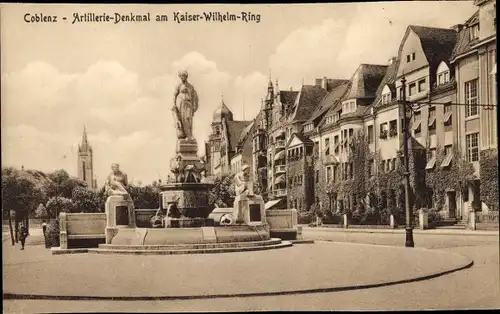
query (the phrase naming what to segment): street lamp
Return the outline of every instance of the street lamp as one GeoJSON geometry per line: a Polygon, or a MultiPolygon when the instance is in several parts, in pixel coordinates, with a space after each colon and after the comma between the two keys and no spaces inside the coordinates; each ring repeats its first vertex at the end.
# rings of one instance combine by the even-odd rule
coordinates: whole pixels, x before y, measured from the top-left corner
{"type": "Polygon", "coordinates": [[[407,113],[410,110],[409,105],[406,101],[406,80],[404,76],[402,77],[401,84],[402,101],[400,104],[402,107],[404,115],[403,121],[403,125],[404,155],[404,179],[405,201],[406,225],[406,236],[405,247],[414,247],[412,221],[412,210],[410,202],[410,181],[409,162],[408,141],[410,137],[409,134],[408,125],[409,123],[407,113]]]}

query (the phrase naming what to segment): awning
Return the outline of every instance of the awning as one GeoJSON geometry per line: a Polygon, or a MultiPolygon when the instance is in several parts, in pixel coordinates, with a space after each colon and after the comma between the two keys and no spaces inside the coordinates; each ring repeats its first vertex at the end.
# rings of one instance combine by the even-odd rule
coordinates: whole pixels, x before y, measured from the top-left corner
{"type": "Polygon", "coordinates": [[[274,157],[274,159],[275,161],[280,160],[285,158],[285,150],[281,150],[281,151],[277,153],[274,157]]]}
{"type": "Polygon", "coordinates": [[[452,112],[450,111],[446,113],[443,120],[444,120],[445,123],[448,123],[452,115],[452,112]]]}
{"type": "Polygon", "coordinates": [[[428,170],[430,170],[434,168],[436,161],[436,157],[432,157],[428,162],[425,169],[428,170]]]}
{"type": "Polygon", "coordinates": [[[285,180],[285,176],[283,175],[278,176],[275,180],[274,183],[275,184],[285,183],[286,182],[285,180]]]}
{"type": "Polygon", "coordinates": [[[436,119],[436,118],[435,116],[431,116],[429,119],[428,123],[428,127],[430,127],[435,123],[436,119]]]}
{"type": "Polygon", "coordinates": [[[415,130],[419,128],[421,124],[421,120],[416,120],[418,121],[415,121],[413,126],[412,129],[412,130],[416,131],[415,130]]]}
{"type": "Polygon", "coordinates": [[[450,164],[452,160],[453,156],[453,154],[451,153],[449,153],[444,160],[441,165],[442,168],[448,167],[450,164]]]}
{"type": "Polygon", "coordinates": [[[490,74],[492,75],[496,75],[497,67],[496,66],[496,62],[490,74]]]}
{"type": "Polygon", "coordinates": [[[265,204],[265,210],[271,209],[273,207],[282,201],[284,199],[280,199],[276,200],[273,200],[269,201],[266,203],[265,204]]]}

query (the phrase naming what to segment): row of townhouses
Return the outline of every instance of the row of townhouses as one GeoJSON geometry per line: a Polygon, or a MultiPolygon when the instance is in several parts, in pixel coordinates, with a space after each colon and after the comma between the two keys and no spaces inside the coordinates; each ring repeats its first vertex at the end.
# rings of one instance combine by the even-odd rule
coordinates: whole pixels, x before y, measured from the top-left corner
{"type": "Polygon", "coordinates": [[[315,85],[304,85],[298,90],[280,90],[278,80],[273,84],[271,77],[258,114],[252,121],[234,121],[232,113],[223,101],[213,116],[212,132],[206,145],[206,158],[212,175],[239,171],[243,163],[249,164],[254,174],[258,190],[279,206],[308,211],[314,203],[335,212],[342,207],[352,208],[362,199],[369,201],[369,194],[377,193],[394,206],[401,207],[403,132],[404,107],[401,102],[404,85],[407,99],[411,107],[409,115],[409,145],[410,173],[414,208],[439,208],[441,216],[458,219],[465,218],[468,210],[498,210],[498,173],[496,67],[496,2],[491,0],[475,0],[479,10],[463,24],[456,25],[448,29],[408,25],[396,55],[385,65],[361,64],[349,80],[328,78],[316,79],[315,85]]]}

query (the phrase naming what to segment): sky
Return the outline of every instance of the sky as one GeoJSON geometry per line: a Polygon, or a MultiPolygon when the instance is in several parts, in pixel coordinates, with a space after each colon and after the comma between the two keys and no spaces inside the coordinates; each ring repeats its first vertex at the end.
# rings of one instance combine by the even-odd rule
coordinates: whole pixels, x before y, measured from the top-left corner
{"type": "Polygon", "coordinates": [[[259,5],[47,5],[2,4],[0,13],[1,57],[1,117],[2,165],[49,171],[64,168],[72,175],[77,175],[77,151],[85,124],[94,153],[94,172],[99,185],[103,184],[112,163],[118,163],[134,182],[150,183],[169,174],[169,161],[175,154],[175,132],[171,111],[174,88],[179,80],[177,75],[178,69],[186,69],[200,99],[199,108],[194,117],[194,134],[200,147],[199,154],[203,154],[203,144],[208,138],[213,113],[223,98],[225,103],[233,112],[236,120],[252,120],[258,112],[270,75],[274,84],[278,80],[280,89],[298,89],[303,84],[314,84],[314,79],[320,77],[349,79],[360,63],[386,64],[391,57],[395,57],[408,24],[447,28],[466,21],[477,9],[471,1],[376,2],[370,3],[259,5]],[[215,11],[222,12],[260,14],[260,22],[177,22],[173,20],[173,12],[196,14],[215,11]],[[72,23],[74,13],[131,14],[150,13],[154,21],[138,23],[72,23]],[[26,13],[58,17],[57,23],[25,23],[26,13]],[[156,14],[167,14],[168,22],[154,22],[156,14]]]}

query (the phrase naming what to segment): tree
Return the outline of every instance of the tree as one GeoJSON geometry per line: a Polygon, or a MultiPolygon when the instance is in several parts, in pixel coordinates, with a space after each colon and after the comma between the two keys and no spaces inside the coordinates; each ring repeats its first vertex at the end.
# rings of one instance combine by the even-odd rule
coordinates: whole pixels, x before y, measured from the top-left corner
{"type": "Polygon", "coordinates": [[[71,199],[74,205],[74,210],[78,212],[86,213],[103,212],[104,210],[104,203],[105,201],[103,195],[96,191],[90,190],[86,188],[80,187],[75,187],[72,192],[72,196],[71,199]]]}
{"type": "Polygon", "coordinates": [[[219,207],[232,207],[234,203],[235,194],[234,183],[234,174],[223,174],[215,177],[214,184],[209,192],[209,204],[213,204],[219,207]]]}
{"type": "Polygon", "coordinates": [[[35,184],[26,177],[20,175],[19,171],[12,167],[2,168],[2,204],[4,215],[7,214],[9,218],[9,225],[12,239],[17,238],[17,228],[20,221],[25,220],[26,227],[28,225],[27,221],[28,219],[28,213],[36,208],[36,204],[39,204],[43,199],[43,193],[37,188],[35,184]],[[14,211],[15,215],[15,236],[13,233],[10,211],[14,211]]]}
{"type": "Polygon", "coordinates": [[[160,204],[159,203],[159,193],[160,191],[158,186],[147,185],[145,186],[136,186],[130,185],[126,187],[126,188],[130,195],[134,203],[135,208],[148,209],[159,208],[160,204]]]}
{"type": "Polygon", "coordinates": [[[43,203],[40,203],[35,212],[36,216],[36,217],[41,218],[45,218],[49,215],[48,214],[47,210],[43,203]]]}
{"type": "Polygon", "coordinates": [[[69,213],[74,212],[75,207],[71,199],[63,197],[59,197],[55,196],[57,197],[52,197],[47,201],[46,208],[50,217],[53,218],[58,218],[60,212],[65,212],[69,213]]]}
{"type": "Polygon", "coordinates": [[[52,197],[59,196],[66,198],[72,198],[73,189],[77,187],[85,187],[87,186],[85,182],[78,179],[70,177],[66,171],[61,169],[48,174],[49,181],[44,185],[44,191],[48,198],[52,197]]]}

